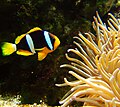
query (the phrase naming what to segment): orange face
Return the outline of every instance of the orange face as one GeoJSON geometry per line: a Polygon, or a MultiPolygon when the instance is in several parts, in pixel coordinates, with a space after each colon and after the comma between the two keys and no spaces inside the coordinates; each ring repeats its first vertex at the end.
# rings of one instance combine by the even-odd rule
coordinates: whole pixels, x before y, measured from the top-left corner
{"type": "Polygon", "coordinates": [[[54,46],[54,50],[60,45],[60,41],[57,36],[54,35],[50,33],[50,36],[55,39],[54,46]]]}

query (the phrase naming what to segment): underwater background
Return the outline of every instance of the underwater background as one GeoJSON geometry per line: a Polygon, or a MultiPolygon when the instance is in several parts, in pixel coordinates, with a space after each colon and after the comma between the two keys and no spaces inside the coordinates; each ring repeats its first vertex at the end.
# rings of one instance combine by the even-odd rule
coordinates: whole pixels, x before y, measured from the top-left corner
{"type": "Polygon", "coordinates": [[[107,20],[107,15],[109,12],[114,14],[115,16],[119,18],[120,9],[120,5],[119,0],[62,0],[0,0],[0,41],[1,43],[5,41],[13,43],[16,37],[24,33],[32,28],[37,26],[54,34],[60,39],[61,43],[59,47],[53,52],[47,55],[45,59],[39,62],[36,55],[27,57],[14,54],[10,55],[11,56],[4,57],[0,53],[0,94],[2,97],[20,95],[20,100],[22,104],[27,104],[40,103],[40,100],[51,106],[55,106],[59,105],[59,101],[63,96],[70,88],[68,87],[58,87],[54,85],[57,83],[63,83],[63,78],[66,77],[70,79],[68,80],[73,80],[72,76],[69,76],[65,69],[60,69],[60,65],[64,63],[69,63],[67,59],[65,58],[65,54],[68,48],[74,48],[73,40],[73,36],[78,35],[79,31],[83,33],[93,31],[91,24],[93,20],[93,17],[97,10],[104,22],[107,20]]]}

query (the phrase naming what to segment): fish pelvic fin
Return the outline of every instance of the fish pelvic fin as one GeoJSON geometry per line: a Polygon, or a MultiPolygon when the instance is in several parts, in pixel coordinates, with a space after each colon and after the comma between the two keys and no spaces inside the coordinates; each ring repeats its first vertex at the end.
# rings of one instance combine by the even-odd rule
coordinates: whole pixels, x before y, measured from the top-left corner
{"type": "Polygon", "coordinates": [[[38,52],[38,61],[42,61],[47,55],[47,53],[45,53],[41,51],[42,52],[38,52]]]}
{"type": "Polygon", "coordinates": [[[17,50],[16,45],[16,44],[5,42],[3,42],[1,47],[2,51],[2,55],[5,56],[7,56],[13,53],[17,50]]]}

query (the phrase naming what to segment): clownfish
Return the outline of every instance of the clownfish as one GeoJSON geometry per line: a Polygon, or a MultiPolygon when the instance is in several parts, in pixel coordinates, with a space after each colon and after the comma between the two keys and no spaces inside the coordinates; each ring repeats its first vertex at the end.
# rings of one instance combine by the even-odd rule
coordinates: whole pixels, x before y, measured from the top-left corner
{"type": "Polygon", "coordinates": [[[17,52],[15,53],[19,55],[28,56],[33,55],[37,53],[38,55],[38,60],[40,61],[44,59],[47,55],[47,54],[52,52],[60,45],[60,41],[57,36],[53,35],[53,34],[41,29],[42,28],[36,27],[32,29],[26,33],[19,36],[15,39],[15,43],[3,42],[1,46],[2,51],[2,55],[5,56],[7,56],[15,52],[17,52]]]}

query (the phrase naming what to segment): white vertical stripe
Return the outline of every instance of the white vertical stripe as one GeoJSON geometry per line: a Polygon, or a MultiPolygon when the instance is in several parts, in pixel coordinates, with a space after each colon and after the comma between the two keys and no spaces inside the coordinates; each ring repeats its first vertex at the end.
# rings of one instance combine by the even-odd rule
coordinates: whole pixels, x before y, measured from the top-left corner
{"type": "Polygon", "coordinates": [[[29,34],[26,34],[26,39],[29,47],[32,53],[36,53],[35,50],[34,46],[33,41],[29,34]]]}
{"type": "Polygon", "coordinates": [[[17,49],[16,44],[12,44],[13,47],[16,52],[17,49]]]}
{"type": "Polygon", "coordinates": [[[50,38],[49,33],[46,31],[44,31],[44,33],[45,39],[50,49],[53,50],[53,48],[50,38]]]}

